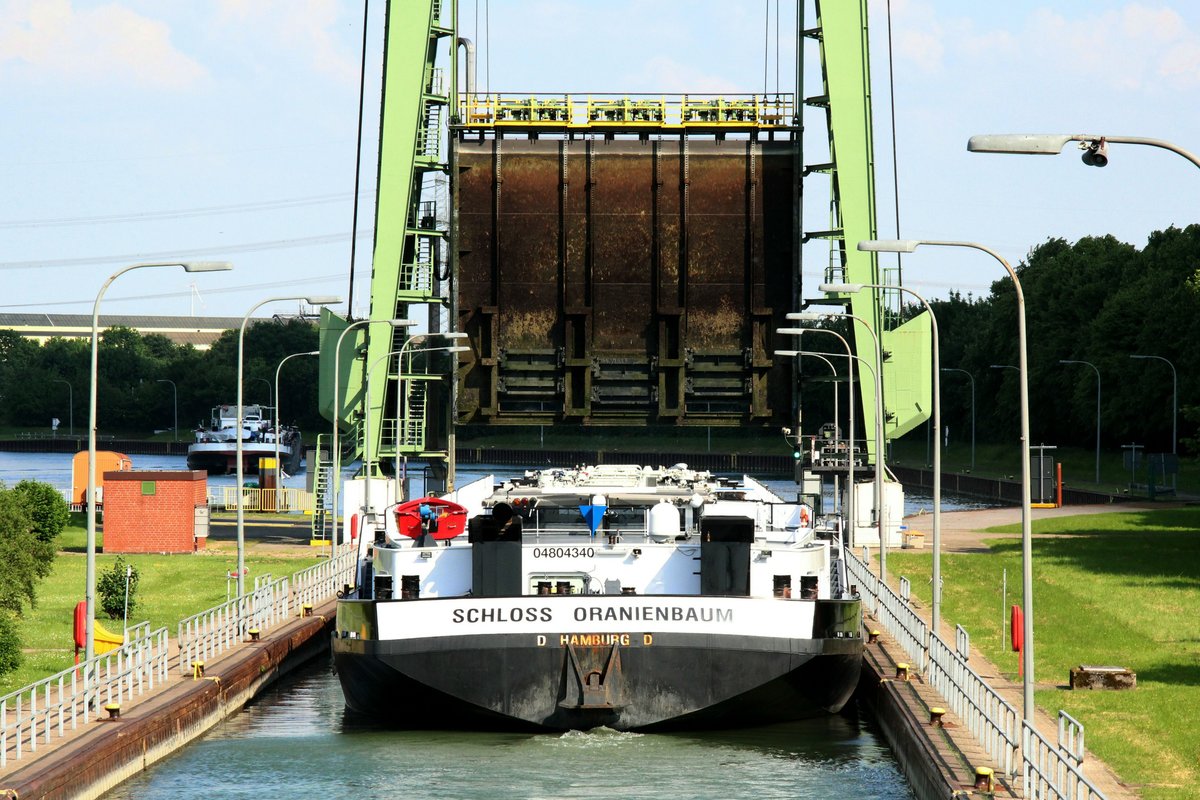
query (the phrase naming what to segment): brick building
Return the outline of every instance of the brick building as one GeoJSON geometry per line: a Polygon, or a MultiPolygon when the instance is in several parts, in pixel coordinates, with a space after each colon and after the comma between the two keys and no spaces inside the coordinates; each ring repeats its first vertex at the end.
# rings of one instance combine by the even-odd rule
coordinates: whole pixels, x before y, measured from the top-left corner
{"type": "Polygon", "coordinates": [[[103,553],[191,553],[204,547],[207,534],[207,474],[199,470],[169,471],[131,471],[105,472],[103,553]]]}

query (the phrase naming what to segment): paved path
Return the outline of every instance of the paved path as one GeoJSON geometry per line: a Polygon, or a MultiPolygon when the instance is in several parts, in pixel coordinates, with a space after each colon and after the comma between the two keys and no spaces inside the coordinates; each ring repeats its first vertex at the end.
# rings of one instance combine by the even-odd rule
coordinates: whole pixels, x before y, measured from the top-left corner
{"type": "MultiPolygon", "coordinates": [[[[987,540],[1020,537],[1020,532],[1008,533],[985,532],[989,527],[1021,523],[1021,511],[1019,506],[966,511],[944,512],[941,516],[941,535],[943,552],[988,554],[987,540]]],[[[1139,795],[1118,777],[1108,765],[1088,751],[1083,772],[1109,800],[1134,800],[1139,795]]],[[[1023,705],[1023,687],[1006,676],[977,650],[973,650],[970,657],[970,665],[985,681],[1020,712],[1023,705]]],[[[1048,509],[1033,509],[1033,520],[1067,516],[1162,509],[1180,504],[1130,503],[1070,506],[1048,509]]],[[[1037,730],[1052,743],[1057,737],[1057,708],[1051,714],[1039,708],[1036,715],[1037,730]]],[[[932,525],[931,513],[908,516],[905,521],[910,529],[925,533],[928,546],[932,525]]],[[[954,621],[943,617],[940,635],[945,642],[955,642],[954,621]]],[[[915,611],[929,624],[930,610],[914,597],[911,602],[915,611]]],[[[897,583],[892,587],[898,590],[898,578],[889,574],[889,583],[897,583]]],[[[1054,688],[1048,685],[1037,688],[1054,688]]]]}
{"type": "MultiPolygon", "coordinates": [[[[941,539],[943,552],[973,553],[989,552],[984,541],[1005,538],[1020,538],[1020,532],[1007,533],[985,532],[989,528],[1010,524],[1019,525],[1021,521],[1021,509],[1017,506],[963,511],[945,512],[941,513],[941,539]]],[[[1032,508],[1032,517],[1034,521],[1060,517],[1117,512],[1131,512],[1178,507],[1180,503],[1150,503],[1131,502],[1115,504],[1078,505],[1055,508],[1032,508]]],[[[904,522],[912,531],[919,531],[925,534],[925,547],[930,547],[932,539],[932,513],[922,512],[905,518],[904,522]]]]}

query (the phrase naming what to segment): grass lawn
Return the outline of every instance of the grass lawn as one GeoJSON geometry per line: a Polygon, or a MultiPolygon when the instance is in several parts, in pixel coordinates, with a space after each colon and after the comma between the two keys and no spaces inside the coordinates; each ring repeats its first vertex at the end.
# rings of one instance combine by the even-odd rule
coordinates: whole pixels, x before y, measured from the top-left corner
{"type": "MultiPolygon", "coordinates": [[[[1033,540],[1036,703],[1053,714],[1062,708],[1085,725],[1087,746],[1150,800],[1195,797],[1200,771],[1200,726],[1196,723],[1200,697],[1200,508],[1065,517],[1034,522],[1034,533],[1057,535],[1033,540]],[[1073,691],[1067,688],[1070,668],[1082,664],[1119,665],[1136,671],[1138,687],[1131,692],[1073,691]]],[[[972,646],[1016,680],[1017,654],[1002,647],[1002,624],[1009,617],[1001,593],[1003,571],[1007,570],[1009,606],[1021,602],[1021,547],[1018,539],[991,540],[989,554],[942,554],[943,615],[949,622],[961,624],[971,633],[972,646]]],[[[931,554],[907,551],[889,554],[889,574],[910,578],[914,593],[927,605],[930,599],[931,554]]],[[[1019,524],[993,529],[998,532],[1019,532],[1019,524]]]]}
{"type": "MultiPolygon", "coordinates": [[[[86,550],[86,530],[76,525],[67,529],[60,539],[60,552],[51,575],[37,586],[37,607],[19,619],[20,634],[25,651],[24,663],[18,670],[0,677],[0,696],[71,666],[74,660],[73,631],[73,608],[85,596],[86,550]]],[[[153,629],[166,625],[173,639],[179,620],[225,601],[227,588],[226,573],[236,569],[236,549],[218,544],[213,549],[195,554],[165,555],[125,555],[124,560],[138,568],[140,579],[137,595],[138,607],[130,613],[130,625],[149,620],[153,629]]],[[[249,586],[255,576],[270,574],[280,577],[291,574],[317,562],[320,557],[306,553],[293,557],[286,555],[261,556],[249,547],[246,558],[249,586]]],[[[98,578],[115,561],[116,556],[97,553],[96,572],[98,578]]],[[[120,632],[123,621],[105,619],[97,607],[97,621],[111,631],[120,632]]]]}

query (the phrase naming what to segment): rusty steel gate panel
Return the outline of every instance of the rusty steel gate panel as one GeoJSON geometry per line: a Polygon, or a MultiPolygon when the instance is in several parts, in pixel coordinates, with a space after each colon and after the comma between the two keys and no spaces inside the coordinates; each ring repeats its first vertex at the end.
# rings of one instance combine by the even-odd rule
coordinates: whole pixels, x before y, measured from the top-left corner
{"type": "Polygon", "coordinates": [[[793,246],[793,141],[685,136],[641,137],[496,137],[463,135],[455,140],[458,298],[459,328],[470,335],[476,350],[460,372],[459,421],[466,423],[584,422],[593,424],[642,422],[707,425],[784,422],[791,411],[791,363],[771,361],[772,330],[783,325],[798,289],[793,246]]]}

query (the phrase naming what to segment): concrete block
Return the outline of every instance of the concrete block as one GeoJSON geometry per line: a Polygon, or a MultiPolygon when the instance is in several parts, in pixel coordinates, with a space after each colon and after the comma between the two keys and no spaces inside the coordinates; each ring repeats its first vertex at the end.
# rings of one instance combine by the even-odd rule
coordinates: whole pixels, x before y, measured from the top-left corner
{"type": "Polygon", "coordinates": [[[1105,666],[1081,665],[1070,670],[1070,686],[1071,690],[1080,689],[1122,690],[1136,688],[1136,674],[1129,669],[1117,666],[1105,666]]]}

